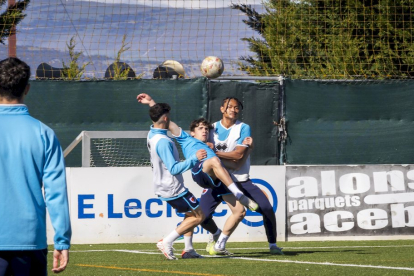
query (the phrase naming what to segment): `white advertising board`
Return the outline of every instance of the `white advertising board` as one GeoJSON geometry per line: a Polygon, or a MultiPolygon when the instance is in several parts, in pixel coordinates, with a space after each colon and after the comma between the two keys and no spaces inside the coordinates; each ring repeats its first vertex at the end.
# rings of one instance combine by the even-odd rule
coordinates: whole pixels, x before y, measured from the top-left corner
{"type": "Polygon", "coordinates": [[[414,165],[361,165],[359,166],[287,166],[286,172],[287,224],[288,230],[286,234],[288,240],[312,239],[316,240],[351,239],[379,239],[414,238],[414,165]]]}
{"type": "MultiPolygon", "coordinates": [[[[148,167],[122,168],[67,168],[67,175],[72,230],[72,244],[120,243],[153,243],[170,233],[182,221],[183,215],[178,213],[165,202],[160,200],[154,195],[152,183],[152,170],[148,167]]],[[[250,176],[253,181],[268,197],[276,211],[278,240],[285,240],[285,166],[252,166],[250,176]]],[[[261,215],[247,210],[247,215],[232,235],[231,241],[267,241],[261,215]]],[[[224,203],[216,209],[215,220],[218,226],[222,227],[230,211],[224,203]]],[[[194,195],[199,198],[203,189],[192,181],[191,172],[184,173],[185,184],[194,195]]],[[[194,235],[194,242],[208,241],[208,232],[200,227],[196,227],[194,235]]],[[[53,230],[49,221],[48,230],[48,243],[53,244],[53,230]]]]}

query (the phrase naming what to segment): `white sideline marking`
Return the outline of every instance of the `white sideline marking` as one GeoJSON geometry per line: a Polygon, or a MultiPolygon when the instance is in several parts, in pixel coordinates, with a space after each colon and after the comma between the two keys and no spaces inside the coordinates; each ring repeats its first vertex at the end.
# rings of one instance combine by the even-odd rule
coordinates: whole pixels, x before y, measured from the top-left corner
{"type": "MultiPolygon", "coordinates": [[[[299,261],[287,260],[265,259],[256,258],[240,257],[226,257],[226,258],[243,260],[256,261],[268,262],[289,263],[300,264],[323,265],[331,266],[352,267],[371,268],[380,269],[403,270],[410,271],[414,271],[414,268],[406,267],[399,267],[381,266],[367,265],[345,264],[341,264],[325,262],[317,262],[299,261]]],[[[350,248],[383,247],[414,247],[414,245],[397,245],[395,246],[352,246],[330,247],[286,247],[283,249],[316,249],[321,248],[325,249],[330,248],[330,249],[343,248],[350,248]]],[[[116,249],[112,250],[80,250],[70,251],[71,253],[74,252],[121,252],[139,254],[146,254],[157,255],[161,253],[157,252],[153,252],[134,250],[121,250],[116,249]]],[[[240,249],[238,250],[246,249],[264,249],[268,250],[268,248],[230,248],[233,249],[240,249]]],[[[205,257],[221,258],[217,256],[202,255],[205,257]]]]}
{"type": "MultiPolygon", "coordinates": [[[[281,247],[284,249],[332,249],[351,248],[390,248],[399,247],[397,248],[404,247],[414,247],[414,245],[391,245],[389,246],[339,246],[331,247],[333,246],[319,247],[281,247]]],[[[267,250],[267,248],[231,248],[232,251],[233,249],[240,250],[245,250],[252,249],[256,250],[265,249],[267,250]]]]}
{"type": "Polygon", "coordinates": [[[328,262],[323,263],[321,262],[312,262],[300,261],[284,260],[264,259],[253,258],[239,257],[231,257],[229,258],[235,259],[250,260],[268,262],[290,263],[304,264],[323,265],[333,266],[352,267],[373,268],[380,269],[384,269],[403,270],[414,271],[414,268],[402,267],[395,267],[381,266],[365,265],[345,264],[328,263],[328,262]]]}

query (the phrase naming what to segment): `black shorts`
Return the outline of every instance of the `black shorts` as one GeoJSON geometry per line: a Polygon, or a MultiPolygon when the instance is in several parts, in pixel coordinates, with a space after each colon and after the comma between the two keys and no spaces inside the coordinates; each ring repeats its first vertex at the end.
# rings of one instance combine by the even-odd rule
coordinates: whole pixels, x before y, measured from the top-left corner
{"type": "Polygon", "coordinates": [[[199,202],[195,196],[190,192],[188,191],[187,193],[180,197],[172,200],[165,201],[169,204],[180,213],[189,212],[199,207],[199,202]]]}
{"type": "Polygon", "coordinates": [[[203,188],[214,188],[212,189],[219,187],[221,184],[218,179],[215,181],[207,174],[202,170],[203,168],[203,161],[198,161],[192,169],[192,177],[195,182],[200,186],[203,188]]]}
{"type": "Polygon", "coordinates": [[[48,249],[43,249],[41,250],[3,251],[0,251],[0,275],[47,275],[47,257],[48,249]]]}

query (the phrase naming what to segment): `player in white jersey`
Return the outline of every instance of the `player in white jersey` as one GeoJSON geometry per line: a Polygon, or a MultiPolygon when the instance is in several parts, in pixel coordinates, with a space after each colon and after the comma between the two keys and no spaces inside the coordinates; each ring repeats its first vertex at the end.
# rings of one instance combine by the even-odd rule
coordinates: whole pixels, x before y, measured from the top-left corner
{"type": "MultiPolygon", "coordinates": [[[[276,218],[271,204],[266,196],[257,186],[253,184],[249,177],[250,163],[250,148],[242,143],[245,138],[251,136],[250,131],[250,126],[237,120],[239,112],[243,107],[240,101],[236,98],[225,98],[220,108],[222,115],[222,119],[213,124],[214,130],[210,132],[209,141],[213,143],[216,150],[216,155],[222,160],[239,160],[244,159],[246,160],[242,166],[235,170],[229,170],[236,179],[237,186],[248,196],[259,204],[258,212],[262,214],[270,251],[271,254],[283,255],[282,251],[276,244],[276,239],[277,235],[276,228],[276,218]]],[[[225,232],[219,229],[212,218],[214,211],[221,202],[221,197],[216,194],[214,190],[209,189],[200,197],[200,205],[206,218],[201,225],[211,233],[213,234],[207,246],[206,250],[213,255],[222,252],[229,237],[225,232]]],[[[235,221],[233,227],[235,229],[239,222],[235,221]]]]}
{"type": "MultiPolygon", "coordinates": [[[[200,149],[205,150],[205,155],[203,159],[195,164],[192,170],[192,179],[200,186],[206,188],[216,188],[222,183],[232,192],[239,202],[254,212],[258,207],[257,203],[244,195],[236,185],[226,169],[222,165],[220,159],[215,154],[213,150],[205,143],[192,137],[185,132],[173,122],[169,120],[168,124],[168,128],[176,141],[180,144],[185,158],[188,159],[192,157],[194,153],[200,149]]],[[[148,104],[150,107],[156,104],[154,100],[147,94],[142,93],[137,96],[138,101],[144,104],[148,104]]]]}
{"type": "Polygon", "coordinates": [[[180,162],[178,151],[173,141],[167,136],[167,132],[170,121],[170,107],[168,104],[160,103],[151,106],[149,112],[153,124],[147,138],[147,145],[150,153],[153,172],[153,176],[154,192],[160,199],[165,201],[178,211],[186,214],[183,220],[176,229],[157,243],[157,247],[165,256],[168,260],[176,260],[172,245],[174,241],[182,235],[184,235],[185,243],[185,249],[182,254],[182,258],[198,258],[202,257],[192,247],[192,230],[203,221],[204,217],[197,199],[184,185],[182,173],[193,167],[198,160],[202,160],[206,155],[206,150],[200,149],[184,161],[180,162]],[[188,238],[187,233],[190,233],[188,238]]]}
{"type": "MultiPolygon", "coordinates": [[[[142,93],[137,96],[137,101],[150,106],[150,117],[154,124],[151,128],[148,138],[148,145],[151,155],[151,160],[153,167],[155,193],[180,212],[184,211],[183,203],[188,203],[194,214],[198,204],[197,200],[192,196],[187,201],[183,198],[188,192],[183,183],[181,173],[197,164],[197,173],[193,175],[193,179],[200,185],[209,185],[214,188],[216,184],[215,175],[219,176],[237,198],[241,202],[253,210],[258,208],[257,203],[246,197],[237,187],[233,182],[227,171],[222,167],[220,162],[213,152],[205,143],[193,138],[184,132],[174,123],[170,119],[169,114],[170,108],[168,104],[157,104],[148,94],[142,93]],[[178,162],[178,152],[171,140],[167,142],[165,140],[169,138],[166,134],[168,128],[181,146],[186,159],[184,162],[178,162]],[[194,158],[197,155],[198,160],[194,158]]],[[[176,259],[173,253],[172,246],[173,241],[183,234],[185,239],[191,239],[194,227],[198,225],[198,218],[204,219],[202,212],[199,216],[187,216],[178,228],[157,244],[158,247],[168,259],[176,259]],[[180,226],[186,221],[184,228],[180,226]]]]}

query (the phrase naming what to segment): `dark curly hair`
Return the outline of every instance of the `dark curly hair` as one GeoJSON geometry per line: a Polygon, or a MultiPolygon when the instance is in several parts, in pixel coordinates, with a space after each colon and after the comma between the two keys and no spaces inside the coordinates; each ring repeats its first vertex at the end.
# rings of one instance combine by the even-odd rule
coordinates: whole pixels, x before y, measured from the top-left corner
{"type": "Polygon", "coordinates": [[[198,118],[200,119],[193,120],[190,125],[190,131],[194,131],[196,127],[200,126],[201,124],[205,125],[210,129],[214,128],[213,127],[209,121],[208,121],[204,118],[198,118]]]}
{"type": "Polygon", "coordinates": [[[8,100],[20,99],[21,98],[28,83],[30,76],[30,67],[24,62],[17,58],[11,57],[0,61],[0,97],[4,97],[8,100]]]}
{"type": "Polygon", "coordinates": [[[165,114],[170,112],[171,108],[167,103],[158,103],[151,107],[150,106],[149,113],[150,117],[153,122],[158,122],[161,117],[165,114]]]}

